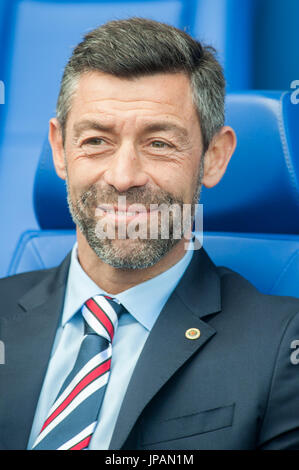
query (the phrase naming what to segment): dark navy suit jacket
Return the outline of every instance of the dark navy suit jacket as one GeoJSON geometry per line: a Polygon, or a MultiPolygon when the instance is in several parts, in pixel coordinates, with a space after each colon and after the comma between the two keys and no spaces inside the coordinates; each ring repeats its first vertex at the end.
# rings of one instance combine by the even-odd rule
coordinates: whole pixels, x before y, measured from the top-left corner
{"type": "MultiPolygon", "coordinates": [[[[258,292],[248,281],[229,269],[215,266],[203,249],[195,252],[187,270],[159,316],[139,358],[122,405],[110,445],[110,449],[299,449],[299,364],[291,360],[293,340],[299,340],[299,300],[291,297],[266,296],[258,292]],[[197,340],[186,339],[185,332],[190,328],[198,328],[201,334],[197,340]]],[[[70,259],[69,254],[58,268],[21,274],[0,280],[0,338],[5,346],[5,364],[0,364],[0,449],[26,449],[34,415],[62,308],[70,259]]]]}

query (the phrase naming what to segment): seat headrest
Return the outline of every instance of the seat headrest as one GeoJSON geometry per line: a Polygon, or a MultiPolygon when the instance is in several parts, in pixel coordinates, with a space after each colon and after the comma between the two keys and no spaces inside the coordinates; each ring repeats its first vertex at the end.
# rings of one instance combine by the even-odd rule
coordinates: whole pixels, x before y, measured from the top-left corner
{"type": "Polygon", "coordinates": [[[48,139],[46,138],[43,145],[38,165],[34,183],[34,192],[33,197],[35,214],[41,229],[74,229],[75,227],[68,208],[66,186],[65,182],[57,176],[53,163],[52,152],[48,139]]]}
{"type": "MultiPolygon", "coordinates": [[[[204,231],[211,231],[274,233],[299,233],[299,142],[297,126],[299,119],[299,106],[292,104],[290,92],[266,92],[250,91],[228,94],[226,101],[226,124],[232,126],[236,132],[238,140],[237,148],[228,166],[226,173],[218,185],[211,189],[203,188],[201,199],[204,216],[204,231]]],[[[54,168],[50,146],[46,139],[41,154],[34,184],[34,206],[37,219],[42,229],[68,229],[75,228],[68,211],[65,183],[57,176],[54,168]]]]}
{"type": "Polygon", "coordinates": [[[291,94],[287,92],[261,92],[251,91],[244,93],[235,93],[228,95],[226,105],[226,122],[235,129],[238,141],[237,148],[221,181],[215,187],[210,189],[204,188],[202,194],[204,230],[211,231],[274,233],[299,233],[299,186],[298,182],[299,170],[299,137],[298,133],[299,107],[291,103],[291,94]]]}

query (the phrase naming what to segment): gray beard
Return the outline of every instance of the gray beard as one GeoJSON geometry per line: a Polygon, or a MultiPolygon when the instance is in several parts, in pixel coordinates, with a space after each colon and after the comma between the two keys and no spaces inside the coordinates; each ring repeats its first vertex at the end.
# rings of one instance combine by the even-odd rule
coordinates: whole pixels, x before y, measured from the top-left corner
{"type": "MultiPolygon", "coordinates": [[[[97,222],[94,212],[99,200],[95,186],[93,186],[82,194],[79,200],[73,202],[71,198],[69,186],[69,181],[67,176],[66,180],[68,205],[73,220],[80,230],[86,239],[89,245],[98,257],[107,264],[115,268],[127,270],[143,269],[153,266],[158,262],[180,241],[183,236],[183,229],[180,238],[173,238],[175,222],[179,222],[182,226],[181,221],[169,219],[169,237],[166,239],[161,237],[161,227],[159,227],[158,239],[148,238],[144,239],[138,238],[129,241],[123,240],[121,244],[112,239],[99,237],[96,230],[97,222]]],[[[153,201],[142,188],[131,188],[125,194],[131,203],[141,203],[145,205],[157,203],[157,197],[153,201]],[[134,199],[132,202],[132,195],[134,199]]],[[[192,207],[198,203],[202,186],[203,168],[203,157],[199,173],[197,183],[192,202],[192,207]]],[[[183,202],[168,193],[164,193],[157,204],[177,204],[183,207],[183,202]]],[[[112,189],[105,194],[107,201],[100,201],[110,203],[110,201],[115,200],[116,191],[112,189]]]]}

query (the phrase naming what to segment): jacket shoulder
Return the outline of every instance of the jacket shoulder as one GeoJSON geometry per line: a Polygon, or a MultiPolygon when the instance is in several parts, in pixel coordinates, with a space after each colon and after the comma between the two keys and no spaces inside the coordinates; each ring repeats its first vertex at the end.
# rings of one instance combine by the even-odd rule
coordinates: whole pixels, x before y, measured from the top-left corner
{"type": "MultiPolygon", "coordinates": [[[[267,317],[272,321],[276,318],[289,318],[299,312],[299,298],[288,296],[271,295],[262,293],[250,282],[244,277],[238,273],[226,267],[216,267],[221,280],[222,300],[224,304],[232,304],[242,306],[242,310],[245,310],[252,315],[260,318],[261,314],[263,318],[267,317]]],[[[298,290],[298,297],[299,295],[299,288],[298,290]]]]}
{"type": "Polygon", "coordinates": [[[15,302],[20,298],[33,287],[44,279],[50,274],[54,272],[58,268],[48,268],[50,269],[39,270],[22,273],[6,277],[0,279],[0,292],[1,304],[4,311],[6,305],[10,305],[15,302]]]}

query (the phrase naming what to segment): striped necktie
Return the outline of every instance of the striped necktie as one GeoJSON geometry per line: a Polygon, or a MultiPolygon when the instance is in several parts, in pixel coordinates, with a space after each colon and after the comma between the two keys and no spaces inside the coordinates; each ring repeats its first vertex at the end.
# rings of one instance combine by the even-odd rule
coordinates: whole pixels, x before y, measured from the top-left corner
{"type": "Polygon", "coordinates": [[[85,322],[85,332],[74,367],[66,379],[56,399],[34,444],[33,449],[38,450],[54,449],[59,450],[82,450],[87,448],[97,424],[97,420],[109,378],[112,352],[112,342],[120,314],[125,311],[124,307],[110,297],[102,295],[96,295],[88,300],[82,307],[82,312],[85,322]]]}

